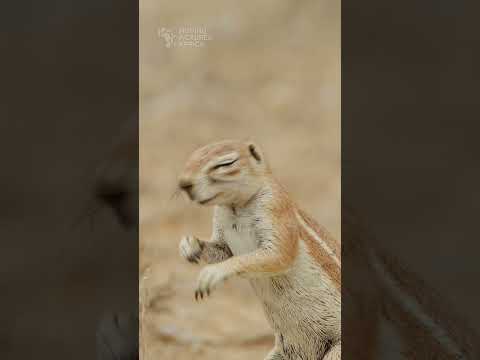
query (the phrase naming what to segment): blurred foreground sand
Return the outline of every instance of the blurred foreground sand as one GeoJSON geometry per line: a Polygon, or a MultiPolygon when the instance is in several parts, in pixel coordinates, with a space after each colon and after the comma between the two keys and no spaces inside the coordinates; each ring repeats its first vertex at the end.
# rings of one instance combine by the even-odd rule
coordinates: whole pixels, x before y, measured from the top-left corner
{"type": "Polygon", "coordinates": [[[193,293],[199,267],[184,263],[177,253],[178,243],[182,235],[192,233],[206,240],[210,237],[211,209],[198,207],[181,198],[172,198],[178,173],[190,152],[203,144],[226,138],[251,138],[260,144],[268,157],[274,172],[299,203],[339,239],[340,233],[340,2],[328,0],[318,1],[262,1],[256,2],[208,1],[201,2],[144,0],[140,2],[140,269],[144,278],[141,291],[144,310],[142,333],[145,359],[256,359],[263,359],[272,344],[271,332],[258,303],[247,283],[233,279],[204,302],[195,303],[193,293]],[[212,39],[202,47],[167,48],[157,33],[160,28],[177,28],[184,26],[205,26],[212,39]]]}

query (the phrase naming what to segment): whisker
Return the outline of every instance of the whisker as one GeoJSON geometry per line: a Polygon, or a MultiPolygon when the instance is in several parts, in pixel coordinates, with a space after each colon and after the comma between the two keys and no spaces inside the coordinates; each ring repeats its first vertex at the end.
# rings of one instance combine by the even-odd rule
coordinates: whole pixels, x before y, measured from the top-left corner
{"type": "Polygon", "coordinates": [[[176,188],[171,195],[169,199],[171,201],[175,199],[177,199],[181,192],[181,189],[177,188],[176,188]]]}

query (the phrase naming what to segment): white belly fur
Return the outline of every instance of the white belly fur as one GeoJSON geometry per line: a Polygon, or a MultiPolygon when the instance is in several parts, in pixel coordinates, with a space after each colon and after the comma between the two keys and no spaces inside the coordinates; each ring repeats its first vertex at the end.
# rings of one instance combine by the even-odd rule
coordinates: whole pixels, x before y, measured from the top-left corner
{"type": "Polygon", "coordinates": [[[247,224],[239,222],[234,224],[235,223],[228,224],[229,226],[224,229],[225,239],[232,252],[235,256],[242,255],[256,250],[258,246],[257,240],[253,231],[247,224]]]}

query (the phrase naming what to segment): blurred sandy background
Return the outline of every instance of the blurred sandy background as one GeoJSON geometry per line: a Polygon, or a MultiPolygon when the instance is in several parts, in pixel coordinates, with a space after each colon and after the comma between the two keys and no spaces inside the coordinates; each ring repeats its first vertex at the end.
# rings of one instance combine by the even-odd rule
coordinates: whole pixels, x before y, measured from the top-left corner
{"type": "Polygon", "coordinates": [[[141,298],[143,310],[142,343],[145,359],[263,359],[273,344],[271,333],[260,306],[246,282],[234,279],[215,292],[208,300],[196,304],[193,293],[199,267],[185,263],[178,254],[178,243],[183,234],[194,234],[206,240],[210,237],[211,209],[193,205],[183,198],[172,198],[178,174],[190,152],[201,145],[226,138],[252,139],[262,146],[269,159],[275,174],[287,187],[298,202],[339,239],[340,235],[340,2],[332,0],[310,1],[265,1],[249,2],[227,1],[175,1],[141,0],[140,5],[140,244],[141,298]],[[211,38],[200,47],[168,47],[159,34],[161,28],[175,30],[181,27],[204,27],[211,38]]]}

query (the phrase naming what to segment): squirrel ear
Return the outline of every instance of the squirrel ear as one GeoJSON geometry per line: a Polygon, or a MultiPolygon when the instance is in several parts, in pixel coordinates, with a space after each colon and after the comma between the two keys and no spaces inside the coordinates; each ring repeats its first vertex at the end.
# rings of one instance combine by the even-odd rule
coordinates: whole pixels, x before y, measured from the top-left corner
{"type": "Polygon", "coordinates": [[[253,158],[258,162],[260,162],[262,161],[262,157],[258,148],[254,143],[249,143],[248,145],[248,149],[253,158]]]}

